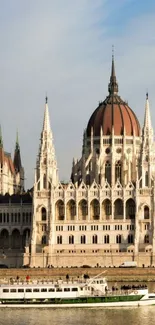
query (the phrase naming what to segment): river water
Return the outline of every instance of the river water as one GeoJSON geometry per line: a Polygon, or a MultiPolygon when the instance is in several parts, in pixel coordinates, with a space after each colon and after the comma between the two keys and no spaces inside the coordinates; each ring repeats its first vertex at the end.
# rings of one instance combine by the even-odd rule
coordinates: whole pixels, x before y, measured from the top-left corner
{"type": "MultiPolygon", "coordinates": [[[[96,308],[86,309],[79,308],[51,309],[0,309],[0,325],[132,325],[155,325],[155,306],[142,306],[144,307],[114,308],[103,308],[98,309],[96,308]]],[[[149,291],[155,291],[155,283],[149,283],[149,291]]]]}
{"type": "Polygon", "coordinates": [[[44,310],[34,309],[29,310],[23,309],[16,309],[0,310],[0,324],[3,325],[61,325],[59,324],[66,325],[132,325],[154,325],[155,321],[155,306],[142,306],[144,307],[126,308],[121,308],[95,309],[80,309],[82,308],[74,309],[42,309],[44,310]]]}

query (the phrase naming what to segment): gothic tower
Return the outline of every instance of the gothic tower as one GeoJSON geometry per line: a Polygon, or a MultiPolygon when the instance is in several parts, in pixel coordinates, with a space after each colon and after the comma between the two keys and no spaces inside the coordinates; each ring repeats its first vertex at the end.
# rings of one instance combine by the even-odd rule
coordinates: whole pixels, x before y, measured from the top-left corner
{"type": "Polygon", "coordinates": [[[33,198],[33,222],[32,226],[31,247],[31,251],[32,255],[31,264],[34,264],[33,254],[38,253],[43,253],[47,251],[51,245],[52,241],[52,223],[53,215],[52,211],[53,207],[52,202],[52,194],[59,181],[58,180],[58,172],[57,163],[55,155],[55,151],[53,143],[53,137],[50,125],[50,122],[48,106],[48,99],[46,96],[45,106],[43,126],[41,134],[41,138],[40,143],[39,152],[36,165],[35,178],[33,198]]]}
{"type": "Polygon", "coordinates": [[[18,136],[18,132],[17,131],[16,140],[14,155],[14,159],[13,164],[14,162],[15,178],[15,182],[16,186],[15,187],[14,192],[23,192],[24,188],[24,170],[22,166],[21,159],[20,149],[18,136]]]}

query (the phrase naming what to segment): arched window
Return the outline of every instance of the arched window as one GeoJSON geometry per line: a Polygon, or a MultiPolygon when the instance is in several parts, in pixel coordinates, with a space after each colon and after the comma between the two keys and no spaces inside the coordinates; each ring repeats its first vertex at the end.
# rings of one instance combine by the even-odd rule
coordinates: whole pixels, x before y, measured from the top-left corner
{"type": "Polygon", "coordinates": [[[111,165],[109,161],[108,160],[105,164],[105,178],[110,185],[111,183],[111,165]]]}
{"type": "Polygon", "coordinates": [[[41,211],[42,219],[42,221],[46,221],[46,209],[43,207],[41,211]]]}
{"type": "Polygon", "coordinates": [[[81,235],[81,244],[86,244],[86,236],[85,235],[81,235]]]}
{"type": "Polygon", "coordinates": [[[93,235],[92,239],[92,243],[95,244],[97,244],[98,240],[97,235],[93,235]]]}
{"type": "Polygon", "coordinates": [[[62,202],[60,202],[58,206],[59,219],[60,218],[61,220],[63,216],[64,218],[64,203],[62,202]]]}
{"type": "Polygon", "coordinates": [[[43,180],[43,188],[46,189],[46,175],[44,173],[43,180]]]}
{"type": "Polygon", "coordinates": [[[105,235],[104,238],[104,244],[109,244],[109,235],[105,235]]]}
{"type": "Polygon", "coordinates": [[[144,243],[147,243],[148,245],[149,241],[149,235],[146,234],[144,237],[144,243]]]}
{"type": "Polygon", "coordinates": [[[116,238],[116,243],[119,244],[120,244],[122,240],[121,239],[121,235],[117,235],[116,238]]]}
{"type": "Polygon", "coordinates": [[[42,237],[42,245],[45,245],[47,243],[46,236],[44,234],[42,237]]]}
{"type": "Polygon", "coordinates": [[[135,201],[133,199],[129,199],[128,201],[127,199],[126,206],[126,219],[135,219],[135,214],[136,208],[135,201]]]}
{"type": "Polygon", "coordinates": [[[62,244],[62,236],[60,235],[58,236],[57,237],[57,244],[62,244]]]}
{"type": "Polygon", "coordinates": [[[40,182],[39,180],[37,187],[38,192],[40,189],[40,182]]]}
{"type": "Polygon", "coordinates": [[[115,181],[116,183],[118,179],[119,180],[121,184],[122,174],[122,166],[121,161],[117,161],[115,165],[115,181]]]}
{"type": "Polygon", "coordinates": [[[98,200],[96,199],[94,199],[91,203],[90,208],[91,206],[91,215],[92,219],[97,220],[99,219],[100,215],[100,205],[98,200]]]}
{"type": "Polygon", "coordinates": [[[145,175],[145,185],[147,188],[149,184],[147,183],[149,183],[148,180],[148,172],[146,172],[145,175]]]}
{"type": "Polygon", "coordinates": [[[123,201],[121,199],[117,199],[114,203],[114,219],[123,219],[123,201]]]}
{"type": "Polygon", "coordinates": [[[75,236],[71,235],[69,237],[69,244],[74,244],[74,237],[75,236]]]}
{"type": "Polygon", "coordinates": [[[128,243],[133,244],[134,240],[133,242],[133,236],[134,235],[130,234],[128,236],[128,243]]]}
{"type": "Polygon", "coordinates": [[[88,209],[87,202],[83,200],[82,205],[81,203],[82,216],[87,216],[88,212],[88,209]]]}
{"type": "Polygon", "coordinates": [[[144,206],[144,219],[149,219],[149,207],[148,206],[144,206]]]}
{"type": "Polygon", "coordinates": [[[70,205],[70,209],[71,217],[73,218],[76,214],[76,207],[75,202],[71,201],[70,205]]]}

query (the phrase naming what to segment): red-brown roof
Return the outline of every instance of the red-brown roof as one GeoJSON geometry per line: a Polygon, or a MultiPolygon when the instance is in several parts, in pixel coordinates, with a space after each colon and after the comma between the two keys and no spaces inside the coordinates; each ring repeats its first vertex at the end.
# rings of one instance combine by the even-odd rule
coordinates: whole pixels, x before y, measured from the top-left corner
{"type": "Polygon", "coordinates": [[[91,130],[93,127],[93,132],[94,136],[100,136],[100,130],[102,126],[103,131],[103,135],[109,135],[112,133],[112,129],[114,126],[114,133],[116,136],[123,135],[125,128],[126,135],[129,136],[133,136],[135,133],[135,136],[140,136],[140,125],[138,120],[135,114],[126,102],[125,102],[116,94],[114,95],[110,95],[101,103],[99,105],[90,118],[90,119],[87,126],[87,136],[91,136],[91,130]]]}

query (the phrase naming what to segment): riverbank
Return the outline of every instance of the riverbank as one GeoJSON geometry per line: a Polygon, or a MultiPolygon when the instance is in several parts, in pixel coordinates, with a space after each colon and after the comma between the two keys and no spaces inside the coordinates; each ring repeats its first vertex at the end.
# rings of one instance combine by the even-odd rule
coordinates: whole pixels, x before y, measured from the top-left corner
{"type": "Polygon", "coordinates": [[[67,274],[71,280],[72,279],[83,277],[86,273],[89,277],[93,277],[103,272],[108,281],[127,282],[131,281],[132,282],[143,282],[141,281],[150,282],[155,282],[155,268],[125,268],[127,269],[119,268],[52,268],[50,269],[46,268],[42,268],[34,269],[29,268],[27,269],[0,269],[0,277],[1,283],[4,279],[7,280],[10,278],[14,278],[14,279],[18,277],[23,280],[29,275],[31,279],[40,279],[44,280],[53,279],[58,279],[60,278],[65,279],[67,274]]]}

